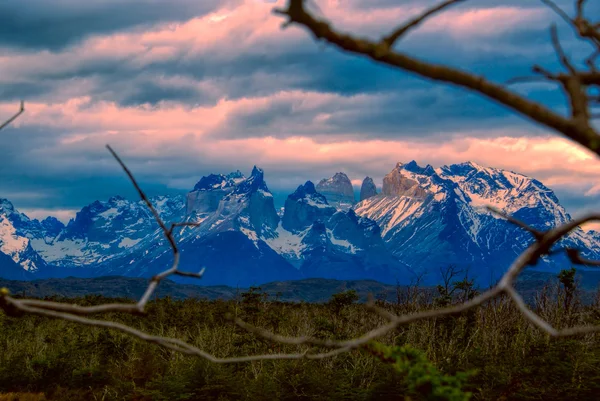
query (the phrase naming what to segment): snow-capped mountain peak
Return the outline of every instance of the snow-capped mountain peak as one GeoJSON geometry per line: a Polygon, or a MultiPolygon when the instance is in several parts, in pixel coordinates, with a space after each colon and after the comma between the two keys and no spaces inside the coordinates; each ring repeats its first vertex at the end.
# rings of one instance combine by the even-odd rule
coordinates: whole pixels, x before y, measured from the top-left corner
{"type": "Polygon", "coordinates": [[[555,226],[567,222],[570,217],[553,192],[539,181],[521,174],[511,171],[481,166],[472,162],[440,167],[436,171],[439,175],[455,182],[470,199],[470,204],[475,208],[483,210],[486,206],[492,206],[511,214],[528,209],[545,210],[542,227],[555,226]]]}
{"type": "MultiPolygon", "coordinates": [[[[359,202],[354,208],[359,215],[373,219],[379,224],[383,238],[393,253],[416,270],[435,269],[450,263],[461,265],[469,264],[489,274],[491,270],[500,273],[532,240],[530,234],[489,211],[486,206],[493,206],[539,229],[548,229],[571,219],[552,191],[537,180],[515,172],[482,166],[472,162],[468,162],[435,168],[429,165],[421,167],[414,161],[404,164],[399,162],[392,171],[384,177],[382,193],[359,202]]],[[[569,246],[600,253],[600,239],[576,229],[565,241],[569,246]]],[[[550,264],[559,262],[548,260],[550,264]]]]}
{"type": "Polygon", "coordinates": [[[234,193],[237,194],[242,194],[249,195],[257,191],[262,191],[266,193],[270,194],[269,190],[264,179],[264,171],[256,166],[254,166],[252,170],[251,174],[247,179],[241,180],[236,183],[234,193]]]}
{"type": "Polygon", "coordinates": [[[34,272],[38,271],[46,266],[45,262],[37,252],[32,248],[31,243],[33,237],[40,236],[44,236],[44,228],[38,220],[31,220],[25,215],[17,211],[12,203],[6,199],[0,199],[0,252],[8,256],[15,263],[19,265],[27,272],[34,272]]]}

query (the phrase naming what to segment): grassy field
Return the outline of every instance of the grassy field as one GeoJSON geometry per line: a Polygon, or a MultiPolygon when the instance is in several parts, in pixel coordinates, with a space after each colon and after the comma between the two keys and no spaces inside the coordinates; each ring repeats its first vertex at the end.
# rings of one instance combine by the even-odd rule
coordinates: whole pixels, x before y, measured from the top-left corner
{"type": "MultiPolygon", "coordinates": [[[[498,299],[463,315],[423,321],[399,328],[380,339],[380,343],[411,351],[401,364],[362,349],[324,360],[270,361],[225,365],[215,364],[150,345],[113,331],[84,327],[62,321],[32,316],[13,318],[0,314],[0,400],[371,400],[467,399],[480,400],[600,400],[600,335],[592,334],[576,338],[554,339],[532,327],[507,299],[498,299]],[[470,373],[457,398],[435,395],[432,385],[415,385],[415,376],[424,369],[434,375],[452,378],[461,372],[470,373]]],[[[112,314],[102,318],[120,321],[155,334],[180,338],[221,357],[265,353],[302,351],[306,348],[272,344],[233,326],[225,317],[229,311],[254,324],[287,335],[310,335],[323,338],[349,339],[383,323],[382,319],[365,310],[364,306],[356,303],[352,292],[334,296],[331,301],[319,304],[282,302],[268,299],[256,288],[233,300],[159,299],[150,303],[147,317],[112,314]]],[[[546,287],[537,294],[533,308],[556,327],[586,323],[600,323],[600,299],[588,306],[580,302],[577,291],[558,284],[546,287]]],[[[400,314],[460,301],[473,295],[458,288],[449,298],[441,288],[437,293],[415,291],[407,292],[394,303],[380,302],[387,309],[400,314]]],[[[94,304],[110,301],[98,295],[65,300],[82,304],[94,304]]]]}

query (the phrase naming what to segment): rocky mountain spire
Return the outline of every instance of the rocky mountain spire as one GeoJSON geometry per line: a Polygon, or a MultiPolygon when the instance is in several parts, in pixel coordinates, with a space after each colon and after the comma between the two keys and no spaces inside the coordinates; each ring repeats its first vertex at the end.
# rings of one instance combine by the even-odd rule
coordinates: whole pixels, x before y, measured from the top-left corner
{"type": "Polygon", "coordinates": [[[332,177],[327,179],[323,179],[317,184],[316,189],[317,191],[325,196],[329,204],[339,209],[348,209],[355,204],[354,192],[351,181],[345,173],[339,172],[332,177]]]}
{"type": "Polygon", "coordinates": [[[360,199],[358,200],[362,201],[373,196],[377,195],[377,190],[373,180],[371,177],[366,177],[363,181],[361,187],[360,195],[360,199]]]}
{"type": "Polygon", "coordinates": [[[413,165],[411,163],[417,164],[412,162],[406,165],[398,162],[394,169],[384,177],[383,184],[382,193],[387,196],[408,196],[422,198],[427,195],[427,191],[422,188],[417,181],[407,178],[402,172],[403,168],[413,165]]]}

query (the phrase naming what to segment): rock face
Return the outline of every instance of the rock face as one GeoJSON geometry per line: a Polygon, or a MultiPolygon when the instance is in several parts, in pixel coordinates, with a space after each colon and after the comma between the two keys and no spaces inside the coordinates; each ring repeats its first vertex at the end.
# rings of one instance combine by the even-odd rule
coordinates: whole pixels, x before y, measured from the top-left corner
{"type": "Polygon", "coordinates": [[[360,201],[362,201],[373,196],[377,195],[377,191],[376,186],[372,178],[368,177],[366,177],[363,181],[361,186],[360,197],[360,201]]]}
{"type": "Polygon", "coordinates": [[[239,199],[249,198],[247,208],[240,215],[240,221],[244,223],[244,216],[248,218],[251,230],[254,230],[258,236],[270,236],[277,227],[279,223],[280,219],[275,208],[273,196],[269,190],[264,179],[264,171],[254,166],[250,177],[240,182],[235,188],[234,192],[226,200],[242,203],[239,199]]]}
{"type": "Polygon", "coordinates": [[[3,275],[6,268],[6,274],[15,277],[21,276],[17,272],[17,266],[28,273],[37,273],[42,271],[47,268],[47,264],[36,250],[32,246],[32,240],[35,238],[43,238],[51,234],[46,234],[44,226],[36,219],[31,220],[25,215],[17,211],[11,202],[6,199],[0,199],[0,252],[3,263],[0,261],[0,271],[3,275]]]}
{"type": "MultiPolygon", "coordinates": [[[[245,178],[238,172],[227,175],[210,175],[201,179],[188,196],[188,201],[192,198],[193,204],[188,203],[186,209],[192,210],[186,221],[198,223],[197,227],[186,227],[176,232],[178,244],[181,253],[180,270],[185,271],[192,271],[196,272],[205,266],[206,272],[202,279],[201,285],[217,285],[246,286],[264,283],[270,281],[296,279],[301,277],[300,273],[287,261],[265,243],[266,239],[274,237],[279,223],[279,217],[275,209],[273,197],[266,184],[263,170],[255,166],[249,177],[245,178]],[[219,199],[215,208],[215,199],[219,199]]],[[[104,268],[104,275],[125,274],[129,276],[149,276],[160,272],[172,257],[160,232],[146,240],[143,254],[136,253],[104,268]]]]}
{"type": "Polygon", "coordinates": [[[336,209],[329,205],[325,196],[317,192],[314,185],[311,181],[307,181],[304,185],[300,185],[295,192],[290,195],[286,199],[282,221],[283,228],[292,232],[297,232],[302,231],[318,220],[324,221],[334,214],[336,209]]]}
{"type": "Polygon", "coordinates": [[[239,170],[228,175],[216,174],[212,174],[202,177],[199,182],[195,185],[194,189],[188,193],[186,200],[186,214],[190,214],[194,212],[201,213],[213,212],[217,210],[220,201],[228,194],[233,191],[235,185],[246,179],[239,170]]]}
{"type": "Polygon", "coordinates": [[[383,184],[382,193],[387,196],[407,196],[421,198],[425,197],[427,193],[424,189],[420,187],[418,182],[409,178],[402,173],[403,167],[403,163],[398,163],[394,169],[384,177],[383,184]]]}
{"type": "Polygon", "coordinates": [[[346,174],[339,172],[329,179],[323,179],[317,184],[316,189],[317,191],[325,196],[329,204],[339,209],[347,210],[355,204],[354,190],[350,181],[346,174]]]}
{"type": "Polygon", "coordinates": [[[413,275],[406,265],[397,260],[386,248],[382,240],[376,223],[369,219],[358,217],[351,209],[347,211],[338,211],[325,222],[318,220],[305,232],[301,242],[303,247],[301,271],[304,277],[311,278],[318,277],[345,280],[351,280],[361,277],[388,283],[404,282],[413,275]]]}
{"type": "Polygon", "coordinates": [[[276,236],[267,240],[269,246],[298,268],[304,277],[318,277],[340,279],[354,279],[361,277],[391,283],[398,281],[403,282],[411,276],[411,272],[386,249],[377,224],[370,219],[358,217],[352,209],[339,210],[329,205],[327,199],[321,194],[317,192],[312,182],[308,181],[287,198],[281,226],[277,228],[276,236]]]}

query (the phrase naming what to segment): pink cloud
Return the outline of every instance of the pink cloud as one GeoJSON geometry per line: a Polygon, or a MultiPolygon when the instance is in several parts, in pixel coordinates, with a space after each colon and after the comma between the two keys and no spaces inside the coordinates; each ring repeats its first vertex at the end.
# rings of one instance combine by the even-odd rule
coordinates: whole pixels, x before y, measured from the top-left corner
{"type": "MultiPolygon", "coordinates": [[[[355,172],[351,179],[360,180],[367,174],[379,180],[398,161],[416,160],[420,163],[429,163],[435,166],[471,160],[484,165],[509,169],[538,178],[549,186],[566,186],[582,189],[589,195],[597,194],[600,190],[589,183],[600,182],[600,165],[595,156],[566,140],[556,136],[544,137],[529,137],[522,133],[499,130],[495,132],[464,132],[448,133],[445,140],[430,141],[398,137],[394,140],[371,139],[355,140],[344,139],[344,131],[337,136],[314,139],[312,135],[327,131],[330,112],[323,112],[334,106],[341,110],[368,107],[379,95],[362,95],[347,97],[329,93],[297,91],[282,91],[270,96],[230,100],[223,98],[214,105],[188,107],[166,102],[153,107],[146,106],[122,107],[110,102],[91,102],[89,97],[72,98],[64,102],[51,104],[37,103],[26,103],[26,113],[13,123],[15,127],[37,126],[52,127],[65,133],[55,143],[55,149],[61,148],[60,153],[77,155],[102,148],[106,141],[115,144],[127,155],[150,158],[158,157],[165,152],[184,156],[202,158],[202,163],[223,163],[223,159],[234,165],[238,161],[279,170],[288,166],[339,170],[344,169],[355,172]],[[266,128],[278,136],[234,139],[213,134],[228,124],[233,115],[249,115],[282,102],[290,105],[293,113],[308,112],[309,119],[295,122],[284,120],[266,128]],[[292,134],[309,130],[312,136],[292,134]]],[[[18,105],[13,103],[0,104],[0,115],[10,116],[17,110],[18,105]]],[[[184,79],[170,78],[176,85],[204,85],[184,79]]],[[[32,152],[59,152],[48,148],[32,152]]]]}
{"type": "MultiPolygon", "coordinates": [[[[80,67],[101,61],[114,60],[135,68],[140,68],[156,62],[202,56],[224,61],[233,60],[244,53],[267,54],[272,57],[302,46],[314,50],[314,44],[309,34],[298,27],[281,30],[284,19],[272,14],[274,3],[246,0],[236,7],[224,7],[211,14],[189,20],[182,23],[157,25],[146,30],[92,37],[79,44],[59,52],[44,51],[36,53],[24,53],[4,52],[0,57],[0,81],[5,82],[25,82],[28,77],[43,74],[59,74],[65,71],[76,71],[80,67]]],[[[498,35],[524,25],[540,24],[548,14],[545,8],[525,8],[504,6],[489,8],[468,8],[458,7],[439,14],[419,27],[415,34],[431,33],[449,35],[466,47],[477,41],[481,47],[487,43],[477,39],[488,39],[492,35],[498,35]]],[[[319,2],[319,6],[325,16],[341,28],[369,35],[382,36],[395,26],[422,11],[423,7],[407,5],[384,9],[362,10],[353,9],[343,2],[331,0],[319,2]]]]}
{"type": "MultiPolygon", "coordinates": [[[[124,107],[119,107],[115,102],[92,102],[91,97],[82,97],[72,98],[64,102],[48,104],[31,102],[26,104],[26,113],[13,124],[17,126],[43,126],[65,128],[77,134],[82,132],[103,134],[109,132],[130,131],[138,131],[159,139],[192,133],[202,135],[221,126],[233,115],[250,114],[260,111],[274,104],[283,103],[290,104],[293,112],[313,111],[316,123],[327,124],[327,118],[318,113],[321,108],[327,105],[334,105],[339,108],[368,105],[378,95],[359,95],[347,97],[331,93],[307,92],[299,91],[283,91],[267,96],[229,100],[223,97],[214,105],[188,107],[172,102],[162,102],[156,108],[147,105],[124,107]]],[[[204,82],[197,82],[185,79],[169,78],[169,82],[181,85],[198,86],[218,93],[218,89],[204,82]]],[[[5,115],[14,114],[18,105],[10,103],[0,104],[0,109],[5,115]]]]}
{"type": "Polygon", "coordinates": [[[426,32],[441,32],[447,34],[449,33],[454,36],[461,39],[466,39],[473,38],[473,34],[477,37],[486,37],[500,34],[512,31],[516,28],[527,24],[530,28],[532,24],[538,25],[543,24],[547,24],[548,10],[543,7],[529,8],[505,6],[500,7],[480,8],[458,9],[458,8],[441,13],[437,16],[424,24],[422,29],[426,32]]]}

